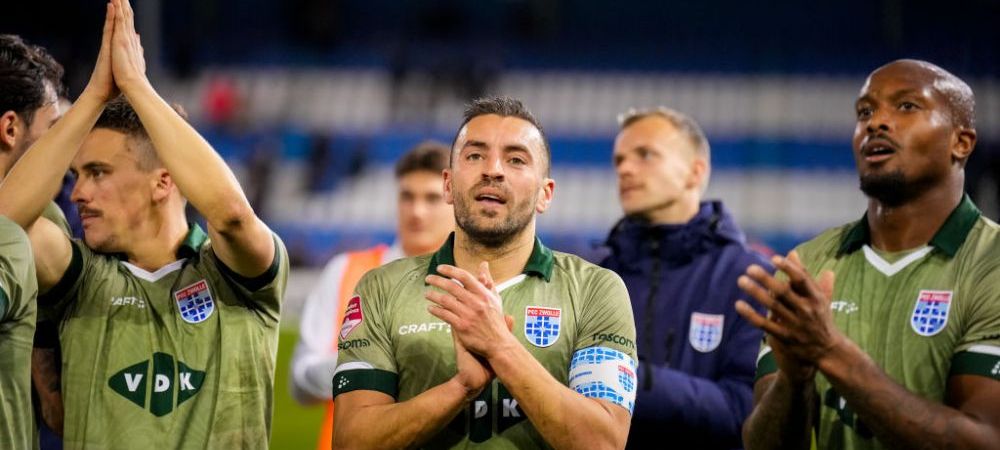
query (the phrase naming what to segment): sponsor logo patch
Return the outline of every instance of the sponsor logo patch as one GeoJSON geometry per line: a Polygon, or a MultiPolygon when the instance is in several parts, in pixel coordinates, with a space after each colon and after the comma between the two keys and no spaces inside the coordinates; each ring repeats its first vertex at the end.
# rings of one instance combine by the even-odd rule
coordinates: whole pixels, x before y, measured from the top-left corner
{"type": "Polygon", "coordinates": [[[195,396],[200,390],[206,377],[206,373],[192,368],[167,353],[155,352],[150,360],[142,361],[120,370],[109,378],[108,387],[121,396],[157,417],[162,417],[172,412],[187,400],[195,396]]]}
{"type": "Polygon", "coordinates": [[[344,320],[341,327],[340,334],[341,339],[346,339],[351,332],[361,324],[363,320],[363,316],[361,304],[361,298],[359,295],[355,295],[348,302],[344,316],[344,320]]]}
{"type": "Polygon", "coordinates": [[[693,312],[691,318],[689,334],[689,341],[692,347],[697,351],[705,353],[713,351],[718,347],[722,340],[724,320],[725,316],[720,314],[706,314],[697,312],[693,312]]]}
{"type": "Polygon", "coordinates": [[[206,280],[202,280],[174,292],[173,296],[177,304],[179,312],[183,320],[193,324],[203,322],[211,315],[215,308],[214,300],[212,297],[206,280]]]}
{"type": "Polygon", "coordinates": [[[546,347],[550,346],[556,342],[560,334],[561,316],[561,309],[535,306],[527,306],[525,310],[524,335],[529,342],[538,347],[546,347]]]}
{"type": "Polygon", "coordinates": [[[953,291],[920,290],[911,318],[911,327],[918,335],[925,336],[932,336],[938,333],[945,328],[948,319],[953,291]]]}

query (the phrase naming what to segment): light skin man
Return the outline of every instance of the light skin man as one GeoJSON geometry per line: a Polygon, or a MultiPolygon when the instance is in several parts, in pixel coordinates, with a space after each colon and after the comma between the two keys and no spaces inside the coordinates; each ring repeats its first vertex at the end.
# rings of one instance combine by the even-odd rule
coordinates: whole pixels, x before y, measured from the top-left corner
{"type": "MultiPolygon", "coordinates": [[[[443,173],[445,200],[454,206],[457,226],[447,256],[454,264],[433,264],[429,272],[426,259],[418,260],[419,270],[428,276],[417,279],[419,292],[431,303],[421,308],[450,331],[453,349],[454,372],[435,385],[401,402],[382,392],[355,390],[336,395],[335,448],[409,447],[431,440],[495,381],[499,381],[546,443],[556,448],[623,448],[630,419],[630,407],[579,394],[551,373],[553,367],[546,366],[510,330],[523,328],[519,317],[514,317],[505,285],[521,283],[545,284],[542,280],[523,281],[526,268],[540,248],[535,236],[535,214],[545,212],[552,201],[555,183],[548,175],[550,159],[545,139],[538,125],[512,113],[487,113],[467,115],[467,122],[460,128],[453,146],[451,167],[443,173]],[[435,288],[427,290],[423,283],[435,288]]],[[[629,309],[620,280],[615,280],[616,293],[621,292],[619,309],[629,309]]],[[[512,99],[495,99],[486,103],[522,106],[512,99]]],[[[502,434],[491,438],[511,446],[511,436],[502,434]]],[[[524,440],[521,446],[540,446],[539,442],[524,440]]],[[[559,270],[561,254],[556,254],[556,274],[559,270]]],[[[629,316],[627,334],[634,333],[629,316]]],[[[335,378],[335,382],[351,380],[348,376],[335,378]]],[[[568,359],[556,364],[568,365],[568,359]]]]}
{"type": "MultiPolygon", "coordinates": [[[[239,446],[244,439],[266,445],[265,401],[224,396],[233,378],[211,360],[242,364],[244,382],[256,383],[254,391],[269,396],[271,377],[259,368],[269,365],[273,374],[273,351],[269,359],[243,360],[236,354],[214,359],[208,354],[188,354],[173,368],[175,356],[186,338],[216,327],[219,333],[199,335],[198,342],[220,335],[239,346],[252,340],[266,350],[270,341],[257,331],[244,332],[232,321],[247,311],[255,311],[254,317],[246,316],[247,325],[275,333],[281,288],[258,287],[264,274],[280,273],[278,241],[251,209],[232,172],[197,132],[155,92],[145,74],[145,62],[130,3],[116,0],[107,4],[101,47],[91,80],[74,105],[53,128],[34,143],[0,186],[0,210],[27,230],[33,247],[40,292],[55,295],[55,289],[81,295],[63,324],[64,366],[75,375],[64,377],[67,446],[103,445],[109,448],[128,447],[138,437],[162,440],[185,439],[188,445],[239,446]],[[71,198],[79,207],[85,235],[83,244],[75,242],[49,220],[38,217],[59,186],[67,167],[78,175],[71,198]],[[183,392],[184,408],[174,404],[173,398],[148,403],[130,397],[146,374],[115,368],[152,356],[157,360],[153,368],[178,377],[157,374],[183,392]],[[154,436],[151,430],[163,429],[156,421],[179,420],[217,404],[227,412],[243,411],[244,423],[220,420],[182,435],[154,436]],[[103,335],[89,322],[95,315],[78,313],[88,308],[104,308],[104,302],[90,297],[112,298],[110,305],[129,307],[94,314],[110,314],[103,335]],[[187,224],[183,209],[188,200],[207,219],[209,243],[203,231],[187,224]],[[129,284],[134,293],[116,301],[111,292],[100,291],[118,282],[129,284]],[[197,324],[180,335],[162,331],[165,323],[197,324]],[[77,385],[89,382],[105,390],[92,391],[77,385]],[[188,307],[196,300],[202,303],[201,315],[188,307]],[[204,277],[187,289],[179,289],[193,277],[204,277]],[[116,320],[125,311],[143,316],[116,320]],[[202,384],[197,377],[208,371],[210,382],[202,384]],[[129,408],[149,408],[142,417],[129,408]],[[72,333],[95,334],[74,340],[72,333]],[[87,276],[97,271],[105,271],[95,280],[87,276]],[[217,402],[199,400],[213,395],[217,402]],[[107,124],[94,129],[100,118],[107,124]],[[74,345],[86,339],[88,346],[74,345]]],[[[284,277],[267,275],[275,284],[283,286],[284,277]]]]}
{"type": "Polygon", "coordinates": [[[1000,380],[987,366],[1000,362],[998,294],[993,286],[999,273],[996,263],[997,224],[983,218],[963,193],[965,164],[976,143],[972,91],[964,82],[942,69],[923,61],[899,60],[878,68],[868,77],[857,100],[853,149],[862,189],[868,198],[867,215],[855,225],[827,232],[786,257],[772,259],[785,278],[772,277],[751,266],[739,286],[770,310],[766,317],[751,310],[745,302],[737,302],[738,312],[767,333],[767,346],[758,365],[758,377],[768,359],[772,368],[755,383],[756,408],[743,429],[747,449],[808,448],[815,422],[818,448],[995,448],[1000,438],[1000,380]],[[883,306],[864,329],[860,325],[870,308],[866,302],[883,306]],[[895,303],[904,304],[898,313],[886,308],[895,303]]]}

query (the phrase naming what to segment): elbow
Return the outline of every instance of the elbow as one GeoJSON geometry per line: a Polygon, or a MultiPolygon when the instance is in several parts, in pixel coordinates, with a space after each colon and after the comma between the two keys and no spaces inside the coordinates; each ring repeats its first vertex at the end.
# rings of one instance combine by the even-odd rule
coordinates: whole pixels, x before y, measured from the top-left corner
{"type": "Polygon", "coordinates": [[[238,201],[232,201],[227,204],[217,207],[211,216],[207,218],[210,222],[212,227],[219,233],[225,236],[237,234],[252,224],[257,220],[256,216],[252,208],[242,198],[238,201]]]}

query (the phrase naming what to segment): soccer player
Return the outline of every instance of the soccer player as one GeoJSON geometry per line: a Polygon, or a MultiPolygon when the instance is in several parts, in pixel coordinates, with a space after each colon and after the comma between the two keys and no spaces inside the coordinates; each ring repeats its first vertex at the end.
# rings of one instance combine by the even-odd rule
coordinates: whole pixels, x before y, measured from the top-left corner
{"type": "Polygon", "coordinates": [[[154,444],[169,448],[263,448],[268,442],[280,302],[288,264],[282,244],[252,212],[231,171],[214,151],[152,88],[144,72],[145,65],[129,2],[116,0],[108,4],[100,52],[89,84],[72,108],[27,151],[0,187],[0,211],[28,230],[36,260],[40,315],[62,319],[59,338],[63,350],[64,442],[67,448],[135,448],[154,444]],[[39,215],[70,164],[78,176],[73,195],[83,219],[85,241],[71,241],[64,232],[39,215]],[[183,207],[187,199],[207,219],[208,231],[186,223],[183,207]]]}
{"type": "Polygon", "coordinates": [[[450,149],[444,144],[430,141],[418,145],[410,150],[397,161],[395,168],[397,188],[397,241],[391,246],[380,245],[369,249],[336,255],[325,267],[317,284],[307,298],[302,314],[299,339],[292,362],[292,394],[302,404],[326,402],[327,410],[318,440],[318,449],[329,449],[332,441],[333,417],[332,380],[337,361],[337,334],[345,310],[359,279],[370,270],[397,259],[432,253],[440,247],[454,228],[454,214],[452,206],[444,202],[442,172],[448,165],[450,149]]]}
{"type": "Polygon", "coordinates": [[[736,305],[741,314],[768,334],[768,340],[759,359],[755,389],[757,405],[743,428],[747,449],[809,449],[812,429],[819,449],[942,448],[995,449],[1000,439],[1000,238],[998,225],[982,216],[963,190],[965,165],[976,143],[973,92],[965,82],[935,65],[923,61],[899,60],[878,68],[867,79],[856,102],[857,122],[852,143],[861,187],[869,201],[866,214],[859,221],[826,231],[785,257],[772,259],[788,281],[770,276],[757,267],[749,268],[738,284],[770,310],[766,318],[741,301],[736,305]]]}
{"type": "Polygon", "coordinates": [[[35,328],[37,286],[34,263],[28,238],[19,225],[0,215],[0,345],[0,423],[0,440],[6,448],[27,449],[35,447],[30,380],[30,363],[33,337],[35,328]]]}
{"type": "Polygon", "coordinates": [[[632,111],[624,117],[614,147],[613,161],[618,177],[620,203],[626,215],[612,230],[606,242],[612,253],[600,264],[620,274],[628,288],[637,327],[639,363],[639,387],[636,408],[629,436],[629,447],[643,448],[666,434],[675,448],[741,448],[741,426],[752,407],[752,389],[756,351],[760,346],[761,332],[738,315],[732,305],[739,293],[736,281],[751,263],[769,267],[764,258],[749,248],[743,233],[721,201],[702,201],[710,173],[710,145],[697,123],[684,114],[664,107],[645,111],[632,111]]]}
{"type": "Polygon", "coordinates": [[[551,251],[535,235],[535,215],[549,208],[555,184],[549,176],[551,154],[539,124],[517,99],[499,97],[476,100],[470,105],[452,147],[450,168],[444,171],[444,198],[455,207],[456,230],[435,254],[399,260],[371,271],[361,280],[348,306],[340,333],[340,355],[334,380],[335,412],[334,448],[401,448],[405,447],[458,448],[479,444],[500,448],[621,448],[625,445],[635,393],[635,333],[626,289],[616,274],[571,255],[551,251]]]}
{"type": "MultiPolygon", "coordinates": [[[[16,35],[0,35],[0,182],[25,151],[61,116],[63,110],[57,96],[66,90],[61,81],[63,68],[41,47],[31,45],[16,35]]],[[[61,430],[62,406],[58,386],[58,359],[52,342],[44,339],[48,334],[42,331],[35,340],[35,347],[28,361],[19,362],[18,368],[31,366],[35,389],[39,395],[40,416],[50,428],[61,430]]],[[[41,214],[69,234],[70,228],[65,216],[54,202],[49,202],[41,214]]],[[[34,334],[36,323],[32,318],[30,325],[34,334]]],[[[38,326],[40,330],[48,330],[44,323],[38,326]]],[[[23,412],[27,418],[31,413],[23,412]]]]}

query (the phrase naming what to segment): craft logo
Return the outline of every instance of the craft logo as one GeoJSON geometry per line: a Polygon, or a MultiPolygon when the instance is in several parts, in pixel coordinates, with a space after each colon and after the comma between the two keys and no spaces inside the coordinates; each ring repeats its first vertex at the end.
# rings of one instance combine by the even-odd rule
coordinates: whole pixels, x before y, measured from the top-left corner
{"type": "Polygon", "coordinates": [[[349,301],[345,311],[344,318],[340,332],[341,339],[346,339],[349,334],[362,323],[363,317],[361,303],[361,296],[356,295],[349,300],[349,301]]]}
{"type": "Polygon", "coordinates": [[[951,299],[953,294],[952,291],[943,291],[921,290],[918,296],[911,318],[911,327],[918,335],[925,336],[932,336],[938,333],[945,328],[949,315],[951,299]]]}
{"type": "Polygon", "coordinates": [[[705,353],[710,352],[717,348],[721,342],[722,338],[724,321],[724,315],[718,314],[706,314],[697,312],[693,312],[691,318],[689,334],[689,342],[695,350],[705,353]]]}
{"type": "Polygon", "coordinates": [[[125,368],[121,370],[109,378],[108,385],[113,391],[144,409],[148,407],[148,411],[157,417],[164,417],[200,391],[205,379],[205,372],[192,369],[182,362],[176,360],[169,354],[157,352],[152,356],[152,373],[149,372],[150,360],[146,360],[125,368]]]}
{"type": "Polygon", "coordinates": [[[189,323],[199,323],[204,321],[211,315],[215,308],[215,304],[206,281],[202,280],[174,292],[173,296],[177,304],[179,312],[183,320],[189,323]]]}
{"type": "Polygon", "coordinates": [[[528,306],[525,310],[524,333],[527,340],[534,345],[540,347],[546,347],[550,346],[556,342],[560,334],[561,316],[561,309],[544,307],[528,306]]]}

